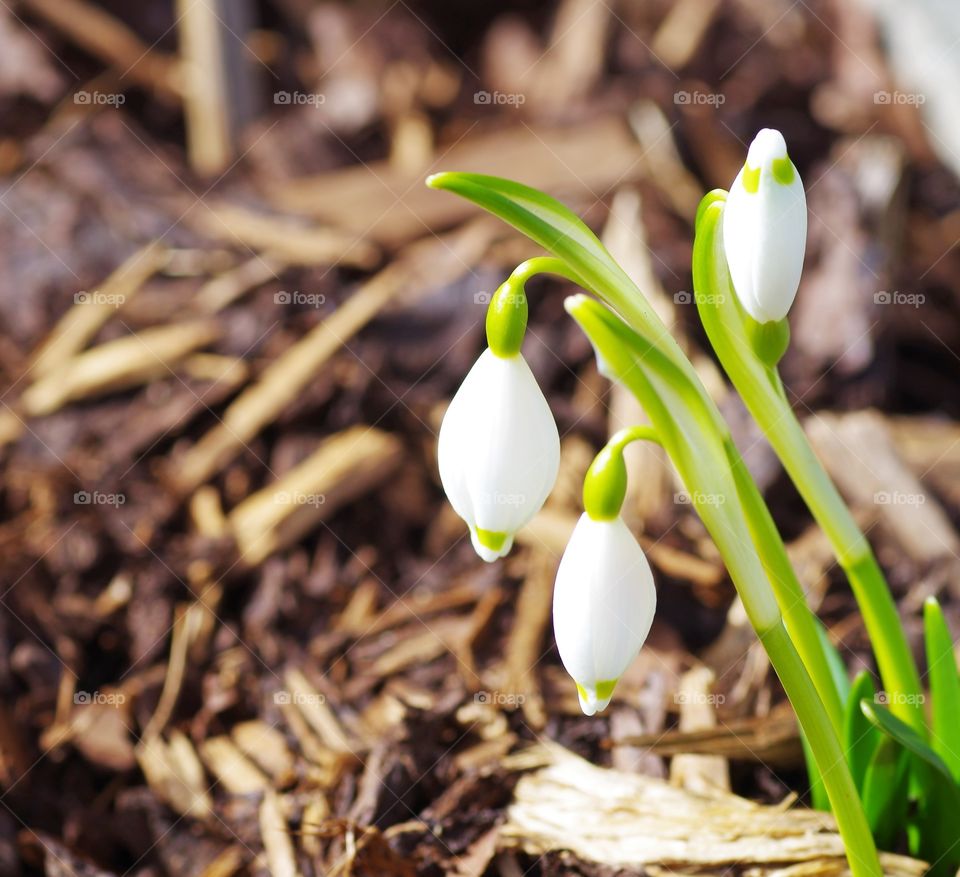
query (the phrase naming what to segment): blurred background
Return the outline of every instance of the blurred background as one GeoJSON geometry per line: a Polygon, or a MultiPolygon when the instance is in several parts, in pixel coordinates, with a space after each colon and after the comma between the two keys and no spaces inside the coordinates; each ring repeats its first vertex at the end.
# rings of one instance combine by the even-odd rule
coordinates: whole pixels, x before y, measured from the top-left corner
{"type": "Polygon", "coordinates": [[[803,583],[852,670],[873,667],[860,617],[826,543],[711,358],[698,323],[689,270],[694,210],[704,191],[731,185],[757,129],[779,127],[806,184],[810,221],[806,271],[792,316],[793,344],[782,368],[792,403],[886,566],[914,644],[923,597],[940,593],[956,631],[960,509],[960,20],[949,0],[604,0],[424,2],[9,0],[0,4],[0,450],[4,462],[0,499],[0,875],[610,874],[619,865],[615,845],[593,844],[575,816],[601,805],[582,788],[530,794],[529,772],[558,758],[554,743],[639,784],[658,777],[685,791],[741,795],[767,804],[807,795],[796,726],[715,551],[663,458],[632,447],[628,518],[650,554],[660,602],[651,637],[604,716],[584,719],[554,647],[549,613],[556,562],[579,511],[581,476],[609,432],[643,415],[597,373],[588,344],[562,310],[568,283],[534,280],[526,356],[552,404],[564,443],[556,492],[506,561],[484,566],[439,490],[434,449],[442,411],[482,347],[485,304],[504,276],[538,248],[465,202],[422,185],[432,170],[478,171],[513,178],[563,199],[593,227],[681,340],[727,417],[785,535],[803,583]]]}

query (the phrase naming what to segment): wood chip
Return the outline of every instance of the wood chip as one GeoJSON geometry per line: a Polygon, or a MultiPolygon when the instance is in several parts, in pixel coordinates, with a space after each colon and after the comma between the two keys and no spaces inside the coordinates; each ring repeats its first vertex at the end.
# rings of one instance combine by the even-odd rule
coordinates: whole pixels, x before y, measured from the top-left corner
{"type": "MultiPolygon", "coordinates": [[[[708,668],[701,666],[687,671],[681,678],[678,692],[675,697],[680,706],[679,731],[684,732],[711,730],[717,726],[716,705],[717,697],[711,693],[715,676],[708,668]]],[[[674,757],[670,769],[670,779],[672,783],[693,792],[708,794],[718,790],[730,793],[729,770],[726,759],[718,755],[681,754],[674,757]]]]}
{"type": "Polygon", "coordinates": [[[169,256],[169,250],[154,241],[136,252],[120,265],[100,286],[95,292],[80,292],[72,308],[63,316],[34,356],[29,372],[35,380],[49,373],[80,352],[110,318],[117,314],[140,290],[147,279],[164,265],[169,256]]]}
{"type": "Polygon", "coordinates": [[[21,402],[25,413],[32,416],[50,415],[68,402],[102,395],[120,389],[138,385],[174,375],[174,368],[182,357],[208,344],[218,336],[218,326],[210,321],[193,321],[146,329],[100,345],[66,360],[35,382],[24,392],[21,402]]]}
{"type": "Polygon", "coordinates": [[[462,199],[428,190],[422,183],[427,174],[443,170],[469,171],[523,180],[525,184],[550,192],[561,187],[595,202],[597,192],[637,177],[639,151],[619,117],[609,115],[591,120],[590,124],[563,128],[528,125],[467,137],[443,152],[435,163],[412,174],[391,168],[388,162],[373,162],[314,177],[273,186],[267,196],[280,208],[318,217],[392,247],[402,244],[430,229],[446,227],[475,213],[476,208],[462,199]],[[595,161],[598,154],[605,156],[603,162],[595,161]]]}
{"type": "Polygon", "coordinates": [[[238,749],[269,775],[276,785],[286,785],[293,776],[295,768],[295,757],[287,745],[285,737],[278,729],[261,720],[252,720],[235,725],[231,730],[231,736],[238,749]]]}
{"type": "Polygon", "coordinates": [[[67,35],[86,51],[124,73],[131,81],[151,89],[160,97],[173,102],[179,102],[180,94],[177,60],[144,43],[131,29],[101,8],[83,0],[24,0],[27,7],[67,35]]]}
{"type": "Polygon", "coordinates": [[[234,743],[229,737],[221,735],[204,740],[200,746],[200,753],[209,770],[220,782],[225,789],[232,794],[241,795],[259,793],[271,788],[266,777],[257,767],[234,743]]]}
{"type": "Polygon", "coordinates": [[[257,435],[300,395],[304,387],[331,356],[403,289],[422,289],[453,281],[472,265],[485,249],[492,235],[491,225],[484,223],[469,226],[443,239],[434,239],[420,246],[411,248],[403,259],[387,267],[362,286],[329,317],[267,367],[256,383],[242,394],[228,407],[221,421],[188,450],[172,469],[171,477],[178,490],[187,494],[206,481],[234,458],[257,435]]]}
{"type": "Polygon", "coordinates": [[[875,509],[882,522],[901,547],[918,563],[925,566],[941,563],[954,564],[960,554],[960,540],[943,508],[928,492],[899,457],[882,416],[871,410],[840,415],[819,414],[805,421],[805,428],[819,456],[845,496],[856,506],[875,509]]]}
{"type": "Polygon", "coordinates": [[[256,565],[276,551],[292,545],[345,503],[365,493],[383,481],[401,462],[402,448],[398,439],[379,430],[357,425],[325,440],[313,454],[276,481],[245,499],[228,515],[228,524],[237,544],[240,555],[247,564],[256,565]]]}
{"type": "Polygon", "coordinates": [[[273,877],[299,877],[300,872],[297,866],[293,842],[279,796],[269,790],[265,795],[259,813],[260,832],[266,856],[268,870],[273,877]]]}
{"type": "MultiPolygon", "coordinates": [[[[772,875],[787,865],[802,863],[832,868],[843,864],[844,848],[831,815],[815,811],[765,806],[725,793],[697,795],[653,778],[596,767],[567,751],[550,745],[551,765],[520,778],[502,835],[504,842],[534,856],[567,850],[586,861],[617,868],[638,869],[661,866],[674,872],[751,866],[752,875],[772,875]]],[[[921,877],[927,865],[903,856],[881,854],[884,873],[893,877],[921,877]]]]}
{"type": "Polygon", "coordinates": [[[529,554],[528,569],[517,601],[512,627],[506,646],[503,664],[491,672],[490,677],[497,681],[498,690],[492,693],[491,703],[510,707],[519,705],[529,726],[535,730],[540,730],[546,725],[546,714],[537,671],[537,667],[544,652],[544,639],[551,616],[554,580],[557,566],[556,557],[540,548],[533,548],[529,554]]]}
{"type": "Polygon", "coordinates": [[[273,216],[233,205],[220,203],[208,206],[205,210],[196,212],[191,221],[197,230],[219,241],[269,253],[272,258],[299,265],[342,265],[359,268],[372,268],[379,259],[379,249],[356,232],[344,232],[330,227],[309,227],[287,217],[273,216]]]}
{"type": "Polygon", "coordinates": [[[290,667],[283,676],[290,702],[298,708],[310,726],[316,733],[325,746],[337,752],[355,754],[360,744],[350,737],[322,694],[311,684],[300,670],[290,667]]]}
{"type": "Polygon", "coordinates": [[[213,805],[201,762],[191,742],[181,732],[173,731],[167,743],[160,736],[143,740],[136,750],[137,759],[150,787],[157,796],[182,815],[202,820],[210,819],[213,814],[213,805]]]}

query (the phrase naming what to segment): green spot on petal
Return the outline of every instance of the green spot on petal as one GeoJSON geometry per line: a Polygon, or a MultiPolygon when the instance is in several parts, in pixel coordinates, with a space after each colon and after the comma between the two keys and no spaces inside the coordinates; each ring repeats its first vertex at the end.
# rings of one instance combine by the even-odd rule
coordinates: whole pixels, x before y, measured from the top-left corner
{"type": "Polygon", "coordinates": [[[478,540],[482,546],[492,551],[497,552],[501,551],[509,535],[504,532],[490,531],[477,528],[475,532],[478,540]]]}
{"type": "MultiPolygon", "coordinates": [[[[611,697],[618,681],[617,679],[597,682],[595,686],[595,693],[597,701],[602,701],[611,697]]],[[[583,686],[579,683],[575,683],[579,695],[585,701],[589,701],[589,694],[583,686]]]]}
{"type": "Polygon", "coordinates": [[[789,157],[773,159],[772,168],[774,179],[778,182],[784,185],[788,185],[793,182],[795,175],[795,169],[789,157]]]}
{"type": "Polygon", "coordinates": [[[618,680],[609,680],[596,683],[597,700],[604,700],[610,698],[612,695],[618,680]]]}
{"type": "Polygon", "coordinates": [[[761,169],[759,167],[752,169],[746,164],[743,169],[742,182],[744,189],[749,193],[754,194],[758,192],[759,186],[761,169]]]}

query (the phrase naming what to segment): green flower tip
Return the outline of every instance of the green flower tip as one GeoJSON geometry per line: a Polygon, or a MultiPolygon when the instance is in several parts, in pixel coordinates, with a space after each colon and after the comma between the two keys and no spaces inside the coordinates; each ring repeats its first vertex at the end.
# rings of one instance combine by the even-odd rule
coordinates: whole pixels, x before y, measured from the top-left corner
{"type": "Polygon", "coordinates": [[[488,346],[495,355],[502,358],[509,358],[516,355],[520,352],[526,331],[528,315],[528,305],[522,282],[515,283],[508,280],[497,289],[489,304],[486,317],[486,331],[488,346]]]}
{"type": "MultiPolygon", "coordinates": [[[[785,155],[783,157],[773,158],[771,164],[772,178],[781,185],[790,185],[796,177],[796,169],[789,157],[785,155]]],[[[759,190],[762,167],[752,167],[748,163],[744,165],[742,180],[743,187],[749,194],[756,194],[759,190]]]]}
{"type": "Polygon", "coordinates": [[[478,540],[482,546],[492,551],[497,552],[501,551],[509,535],[504,532],[496,532],[477,528],[475,532],[478,540]]]}
{"type": "Polygon", "coordinates": [[[611,699],[618,680],[600,680],[592,686],[587,686],[575,681],[581,707],[585,715],[591,716],[607,707],[611,699]]]}
{"type": "Polygon", "coordinates": [[[796,172],[794,165],[787,155],[782,158],[774,159],[772,164],[773,176],[776,181],[783,185],[788,185],[793,182],[796,172]]]}

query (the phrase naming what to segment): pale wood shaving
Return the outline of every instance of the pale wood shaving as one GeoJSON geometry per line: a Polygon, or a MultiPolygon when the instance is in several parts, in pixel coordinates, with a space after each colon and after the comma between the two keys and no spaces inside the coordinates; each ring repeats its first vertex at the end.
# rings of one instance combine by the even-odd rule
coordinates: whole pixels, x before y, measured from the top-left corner
{"type": "Polygon", "coordinates": [[[221,421],[185,453],[172,472],[173,483],[184,493],[190,492],[203,483],[228,463],[296,398],[325,362],[403,289],[416,290],[451,282],[479,258],[492,236],[491,226],[485,222],[470,225],[444,238],[435,239],[410,249],[402,259],[387,267],[364,284],[333,313],[266,368],[256,383],[241,394],[227,409],[221,421]]]}
{"type": "Polygon", "coordinates": [[[202,820],[210,819],[213,814],[213,804],[200,760],[191,742],[181,732],[173,731],[167,743],[161,737],[153,737],[142,741],[136,750],[137,759],[150,787],[158,797],[182,815],[202,820]]]}
{"type": "Polygon", "coordinates": [[[280,797],[270,789],[264,796],[259,812],[260,831],[267,862],[267,867],[272,877],[299,877],[300,872],[297,866],[292,838],[288,828],[286,816],[283,811],[280,797]]]}
{"type": "Polygon", "coordinates": [[[398,439],[375,429],[357,426],[326,439],[313,454],[278,480],[243,500],[228,516],[228,523],[242,557],[247,564],[255,565],[271,554],[296,542],[345,503],[375,487],[401,463],[402,448],[398,439]]]}
{"type": "MultiPolygon", "coordinates": [[[[681,678],[679,688],[675,697],[680,706],[679,730],[683,732],[708,731],[717,727],[716,707],[711,697],[714,675],[709,668],[700,666],[687,671],[681,678]]],[[[730,778],[727,760],[719,755],[682,754],[673,757],[670,768],[670,781],[692,792],[730,791],[730,778]]]]}
{"type": "Polygon", "coordinates": [[[76,301],[54,328],[34,356],[29,373],[36,379],[49,373],[80,352],[106,322],[127,304],[140,290],[147,279],[164,265],[169,256],[169,251],[156,241],[135,252],[116,269],[97,289],[98,295],[91,300],[76,301]]]}
{"type": "MultiPolygon", "coordinates": [[[[707,869],[729,867],[750,868],[753,875],[767,877],[792,864],[803,863],[821,868],[843,867],[844,848],[831,815],[801,808],[785,809],[761,805],[718,790],[708,795],[689,792],[654,778],[596,767],[564,749],[552,745],[535,747],[537,756],[549,758],[549,766],[520,778],[502,835],[504,845],[522,848],[530,856],[568,849],[583,860],[618,868],[645,869],[655,865],[682,873],[696,873],[707,869]]],[[[900,855],[882,854],[883,871],[891,877],[922,877],[926,864],[900,855]]]]}
{"type": "Polygon", "coordinates": [[[271,787],[266,777],[257,767],[228,737],[222,735],[209,738],[201,743],[200,752],[210,772],[217,777],[224,788],[232,794],[242,795],[262,792],[271,787]]]}
{"type": "Polygon", "coordinates": [[[194,321],[151,328],[105,343],[72,357],[41,377],[24,392],[21,401],[24,413],[34,416],[50,415],[68,402],[101,395],[115,390],[143,384],[156,379],[174,376],[173,368],[182,357],[208,344],[218,336],[218,327],[209,321],[194,321]]]}
{"type": "Polygon", "coordinates": [[[220,241],[233,245],[239,244],[255,251],[264,251],[291,264],[306,265],[322,265],[337,264],[360,268],[372,268],[380,258],[378,248],[358,234],[327,227],[307,227],[286,217],[268,215],[230,204],[212,204],[205,210],[196,214],[192,221],[199,231],[220,241]]]}

